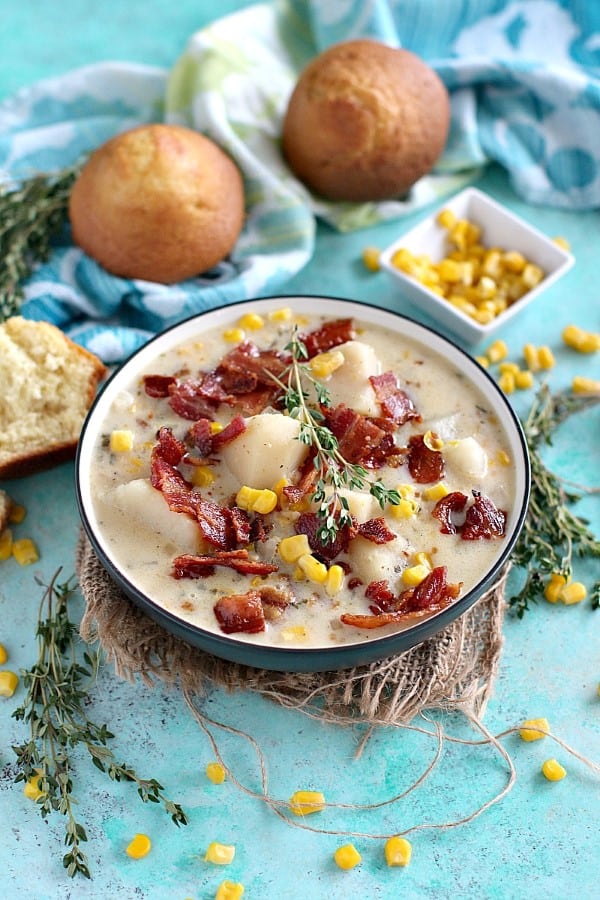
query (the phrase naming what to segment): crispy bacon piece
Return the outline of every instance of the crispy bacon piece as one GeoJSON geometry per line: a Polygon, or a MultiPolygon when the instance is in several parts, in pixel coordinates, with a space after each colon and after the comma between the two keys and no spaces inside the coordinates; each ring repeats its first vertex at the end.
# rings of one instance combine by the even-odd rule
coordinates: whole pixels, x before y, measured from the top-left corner
{"type": "Polygon", "coordinates": [[[231,522],[235,538],[236,544],[247,544],[250,542],[251,530],[251,525],[250,518],[247,512],[236,506],[230,508],[231,522]]]}
{"type": "Polygon", "coordinates": [[[185,419],[193,421],[203,418],[212,420],[217,403],[211,396],[203,392],[203,378],[190,378],[185,381],[171,385],[169,389],[169,404],[175,413],[185,419]]]}
{"type": "Polygon", "coordinates": [[[445,475],[445,463],[442,452],[431,450],[426,446],[423,435],[412,435],[408,443],[408,467],[411,475],[416,482],[422,484],[439,481],[445,475]]]}
{"type": "Polygon", "coordinates": [[[158,443],[154,446],[153,451],[169,464],[175,467],[181,461],[186,452],[185,444],[174,436],[171,428],[163,425],[159,430],[157,436],[158,443]]]}
{"type": "Polygon", "coordinates": [[[176,379],[174,376],[166,375],[151,374],[143,376],[144,389],[147,395],[153,398],[165,398],[169,396],[169,392],[171,385],[175,385],[176,379]]]}
{"type": "Polygon", "coordinates": [[[246,430],[247,426],[244,418],[238,414],[219,432],[213,436],[213,451],[218,452],[223,445],[228,443],[236,438],[246,430]]]}
{"type": "Polygon", "coordinates": [[[466,495],[461,492],[456,491],[450,493],[438,501],[432,511],[432,515],[439,520],[442,524],[440,531],[445,534],[454,534],[463,526],[456,526],[451,517],[452,513],[462,513],[468,499],[466,495]]]}
{"type": "Polygon", "coordinates": [[[293,504],[301,501],[304,496],[313,492],[315,482],[318,477],[318,473],[314,466],[313,460],[314,458],[314,451],[310,451],[303,464],[299,480],[296,485],[288,485],[284,487],[282,491],[289,502],[293,504]]]}
{"type": "Polygon", "coordinates": [[[355,337],[355,332],[352,318],[340,319],[325,323],[323,326],[305,335],[301,335],[301,339],[305,345],[308,353],[308,357],[311,358],[332,348],[351,340],[355,337]]]}
{"type": "Polygon", "coordinates": [[[225,634],[229,634],[242,632],[251,634],[265,631],[265,617],[262,602],[259,594],[255,589],[243,594],[234,594],[220,598],[213,607],[215,615],[221,629],[225,634]]]}
{"type": "Polygon", "coordinates": [[[473,490],[474,501],[467,511],[464,523],[461,530],[461,536],[463,540],[475,540],[482,539],[486,540],[496,537],[500,537],[505,534],[506,512],[498,509],[490,499],[482,495],[479,491],[473,490]]]}
{"type": "Polygon", "coordinates": [[[245,341],[233,349],[223,357],[216,370],[216,374],[224,388],[232,394],[243,394],[253,391],[260,386],[271,388],[275,391],[278,389],[270,375],[280,376],[290,361],[289,355],[275,350],[259,350],[255,344],[249,341],[245,341]]]}
{"type": "Polygon", "coordinates": [[[396,534],[389,529],[383,517],[371,519],[358,525],[358,534],[364,538],[371,541],[376,544],[383,544],[392,541],[396,539],[396,534]]]}
{"type": "Polygon", "coordinates": [[[394,610],[397,602],[397,598],[391,590],[387,580],[374,581],[369,583],[365,591],[365,597],[372,601],[369,608],[373,614],[378,614],[394,610]]]}
{"type": "Polygon", "coordinates": [[[350,463],[363,465],[369,468],[381,468],[389,456],[397,452],[392,434],[377,425],[375,421],[358,413],[343,404],[325,410],[325,423],[338,440],[340,454],[350,463]]]}
{"type": "Polygon", "coordinates": [[[402,390],[398,384],[396,375],[391,370],[380,375],[370,376],[369,379],[382,410],[383,416],[391,420],[398,426],[405,424],[409,420],[421,421],[421,417],[409,396],[402,390]]]}
{"type": "Polygon", "coordinates": [[[211,421],[207,418],[202,418],[194,422],[187,432],[187,440],[198,450],[202,457],[209,457],[213,451],[213,435],[211,429],[211,421]]]}
{"type": "Polygon", "coordinates": [[[444,608],[459,595],[463,583],[447,584],[447,570],[444,565],[433,569],[431,573],[417,586],[403,591],[395,600],[386,582],[372,582],[367,589],[366,596],[375,602],[369,607],[376,614],[370,615],[343,614],[339,617],[343,624],[366,629],[375,629],[389,624],[410,621],[440,610],[444,608]]]}
{"type": "Polygon", "coordinates": [[[341,553],[347,550],[350,540],[355,536],[356,532],[355,527],[345,526],[339,529],[333,542],[324,543],[320,541],[317,535],[318,530],[321,524],[318,517],[315,513],[302,513],[295,523],[295,529],[298,534],[306,534],[310,548],[313,552],[317,553],[326,560],[330,561],[334,559],[341,553]]]}
{"type": "Polygon", "coordinates": [[[414,587],[407,589],[401,593],[399,599],[400,603],[399,610],[405,612],[411,612],[423,610],[436,610],[441,609],[448,605],[451,600],[457,598],[463,583],[447,584],[447,567],[439,566],[434,568],[424,580],[414,587]]]}
{"type": "Polygon", "coordinates": [[[187,578],[196,579],[212,575],[216,566],[230,567],[240,574],[249,575],[267,575],[277,570],[278,566],[263,562],[249,559],[247,550],[241,549],[230,551],[219,551],[213,555],[196,555],[186,554],[176,557],[173,561],[173,575],[176,579],[187,578]]]}

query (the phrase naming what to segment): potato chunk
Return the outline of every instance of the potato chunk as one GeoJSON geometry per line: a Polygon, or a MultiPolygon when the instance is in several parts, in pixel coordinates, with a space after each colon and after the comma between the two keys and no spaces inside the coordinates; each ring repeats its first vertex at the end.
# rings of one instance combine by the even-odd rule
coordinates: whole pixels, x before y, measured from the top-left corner
{"type": "Polygon", "coordinates": [[[468,478],[482,480],[487,475],[488,462],[487,455],[484,449],[474,437],[470,436],[463,439],[451,442],[445,444],[442,452],[448,468],[451,473],[467,476],[468,478]]]}
{"type": "Polygon", "coordinates": [[[198,551],[201,536],[197,524],[185,515],[171,510],[161,492],[153,487],[147,479],[136,479],[127,483],[119,485],[106,496],[106,502],[125,513],[135,527],[141,525],[169,540],[183,553],[187,552],[194,553],[198,551]]]}
{"type": "Polygon", "coordinates": [[[335,348],[344,355],[344,364],[337,369],[325,382],[326,386],[330,393],[332,405],[336,406],[342,403],[360,413],[364,415],[377,416],[381,414],[381,410],[372,387],[369,381],[369,376],[381,374],[381,366],[373,348],[369,345],[358,341],[349,341],[335,348]]]}
{"type": "Polygon", "coordinates": [[[255,415],[246,419],[246,430],[222,448],[221,457],[224,463],[240,484],[259,489],[271,489],[281,478],[294,479],[308,452],[308,447],[299,440],[300,424],[297,420],[279,413],[255,415]]]}
{"type": "Polygon", "coordinates": [[[394,589],[397,585],[402,570],[406,565],[406,560],[413,554],[413,549],[408,541],[399,534],[395,540],[385,544],[378,545],[360,536],[355,537],[351,542],[348,551],[348,560],[352,568],[352,576],[360,578],[365,585],[373,581],[388,580],[390,588],[394,589]]]}

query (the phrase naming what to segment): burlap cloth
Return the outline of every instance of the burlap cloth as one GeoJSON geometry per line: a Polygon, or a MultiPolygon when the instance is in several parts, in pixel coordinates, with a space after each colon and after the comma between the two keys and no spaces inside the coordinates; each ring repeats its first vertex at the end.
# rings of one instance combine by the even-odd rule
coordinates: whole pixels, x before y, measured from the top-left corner
{"type": "Polygon", "coordinates": [[[370,725],[406,723],[425,710],[437,708],[459,708],[477,717],[481,716],[492,691],[502,646],[502,627],[504,611],[504,591],[508,568],[472,608],[432,638],[403,653],[374,663],[337,672],[291,673],[262,670],[222,660],[192,646],[163,629],[125,596],[108,575],[82,531],[78,544],[76,562],[78,578],[86,605],[80,629],[84,641],[99,641],[118,676],[129,679],[137,675],[150,682],[157,678],[178,685],[186,697],[205,694],[211,687],[218,686],[231,690],[255,691],[284,706],[296,708],[341,724],[360,721],[370,725]]]}

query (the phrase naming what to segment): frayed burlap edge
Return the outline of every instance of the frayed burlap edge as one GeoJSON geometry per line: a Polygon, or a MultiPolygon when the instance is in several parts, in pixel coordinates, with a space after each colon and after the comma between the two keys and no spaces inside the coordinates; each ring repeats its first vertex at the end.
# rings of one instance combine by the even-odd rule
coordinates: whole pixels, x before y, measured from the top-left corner
{"type": "Polygon", "coordinates": [[[98,640],[118,676],[130,680],[138,675],[149,684],[158,679],[167,684],[178,684],[186,697],[205,694],[214,685],[233,691],[240,689],[258,692],[283,706],[295,708],[337,723],[360,722],[370,725],[407,723],[423,710],[438,708],[461,708],[476,716],[482,715],[493,688],[503,642],[504,591],[508,570],[507,565],[494,584],[472,608],[435,636],[406,652],[371,664],[336,672],[304,673],[285,673],[253,668],[219,659],[170,634],[126,597],[104,569],[82,530],[76,552],[77,574],[86,606],[80,627],[82,638],[88,642],[98,640]]]}

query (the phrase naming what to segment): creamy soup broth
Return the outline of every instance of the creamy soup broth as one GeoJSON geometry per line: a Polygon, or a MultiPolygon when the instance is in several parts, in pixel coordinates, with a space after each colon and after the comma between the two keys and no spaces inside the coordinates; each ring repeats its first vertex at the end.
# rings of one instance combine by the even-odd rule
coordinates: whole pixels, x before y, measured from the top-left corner
{"type": "MultiPolygon", "coordinates": [[[[437,500],[426,495],[439,482],[415,483],[405,462],[368,472],[391,488],[400,488],[412,501],[413,514],[403,518],[388,504],[384,510],[365,490],[349,505],[358,522],[382,517],[396,538],[379,545],[358,534],[329,566],[343,565],[343,585],[333,593],[301,574],[297,562],[284,562],[278,551],[279,541],[295,534],[295,523],[303,510],[315,510],[309,499],[294,508],[280,491],[278,508],[264,516],[266,539],[249,544],[248,558],[274,564],[278,570],[265,576],[246,575],[218,565],[207,578],[175,578],[172,573],[173,559],[183,554],[209,554],[215,550],[205,543],[195,522],[186,514],[172,511],[161,492],[150,485],[151,456],[159,427],[166,426],[182,441],[193,422],[175,413],[166,397],[149,397],[141,376],[115,397],[94,449],[91,491],[101,537],[113,562],[136,587],[164,609],[191,624],[216,633],[222,633],[213,608],[218,599],[267,584],[285,592],[289,600],[284,609],[272,609],[262,632],[232,634],[233,639],[286,647],[315,647],[377,639],[413,624],[411,618],[371,629],[359,628],[342,623],[341,614],[371,614],[365,591],[371,581],[385,580],[395,595],[407,589],[404,573],[424,560],[426,567],[447,567],[447,583],[460,584],[459,597],[475,586],[502,552],[506,537],[464,541],[459,534],[442,534],[440,521],[431,514],[437,500]],[[132,446],[111,448],[115,434],[124,432],[132,446]]],[[[510,461],[508,439],[485,400],[464,374],[426,347],[380,327],[353,318],[355,339],[340,346],[344,363],[321,382],[331,388],[332,402],[355,397],[359,412],[377,417],[381,412],[368,376],[392,371],[422,418],[406,422],[393,431],[395,444],[405,448],[411,436],[432,432],[446,464],[442,481],[447,491],[465,493],[471,502],[473,490],[479,491],[510,517],[515,493],[514,471],[510,461]]],[[[212,482],[192,489],[220,505],[233,503],[247,474],[258,482],[249,486],[256,489],[274,488],[282,477],[290,484],[299,478],[298,453],[306,450],[295,437],[285,437],[282,449],[263,426],[250,438],[247,430],[214,454],[209,465],[212,482]]],[[[214,369],[235,344],[225,339],[226,328],[200,332],[198,338],[157,357],[145,374],[174,376],[180,381],[214,369]]],[[[290,321],[271,321],[265,315],[263,327],[245,334],[259,349],[283,349],[290,339],[290,321]]],[[[240,410],[221,403],[214,411],[214,421],[225,426],[240,410]]],[[[301,317],[302,333],[317,329],[326,321],[322,316],[301,317]]],[[[177,468],[189,482],[194,467],[181,462],[177,468]]],[[[269,406],[260,419],[276,414],[269,406]]]]}

